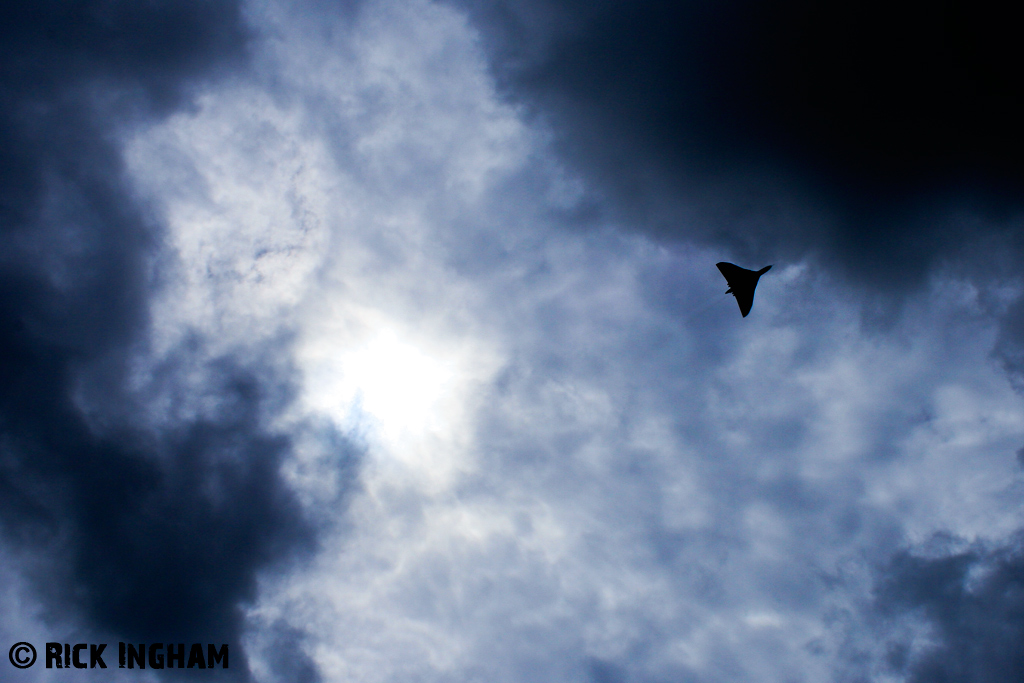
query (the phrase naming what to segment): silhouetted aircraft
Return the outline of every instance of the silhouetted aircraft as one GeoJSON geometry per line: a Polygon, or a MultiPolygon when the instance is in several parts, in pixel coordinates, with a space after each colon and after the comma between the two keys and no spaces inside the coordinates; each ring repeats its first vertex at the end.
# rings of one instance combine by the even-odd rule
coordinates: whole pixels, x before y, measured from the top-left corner
{"type": "Polygon", "coordinates": [[[769,265],[756,272],[735,265],[727,262],[720,262],[716,265],[727,281],[729,288],[726,293],[732,293],[736,299],[743,317],[747,316],[752,306],[756,287],[760,277],[773,266],[769,265]]]}

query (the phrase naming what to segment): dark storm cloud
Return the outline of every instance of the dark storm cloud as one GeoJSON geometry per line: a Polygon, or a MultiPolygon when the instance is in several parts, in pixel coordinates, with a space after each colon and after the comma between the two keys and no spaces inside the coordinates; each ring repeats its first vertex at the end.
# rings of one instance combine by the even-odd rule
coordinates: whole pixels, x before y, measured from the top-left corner
{"type": "Polygon", "coordinates": [[[923,557],[906,552],[898,554],[884,570],[877,594],[880,612],[888,617],[912,614],[920,614],[934,631],[935,644],[929,644],[919,655],[909,656],[911,643],[893,642],[891,649],[890,665],[914,683],[952,681],[995,683],[1008,683],[1024,679],[1024,554],[1018,537],[1003,547],[988,549],[975,548],[923,557]]]}
{"type": "Polygon", "coordinates": [[[322,679],[315,664],[308,655],[304,654],[302,647],[305,634],[283,623],[276,623],[269,629],[273,644],[270,649],[271,654],[267,663],[269,668],[276,680],[291,683],[319,683],[322,679]]]}
{"type": "Polygon", "coordinates": [[[255,571],[315,543],[312,532],[279,476],[278,467],[291,442],[286,437],[266,435],[258,420],[266,399],[258,379],[227,359],[205,368],[207,393],[220,404],[214,414],[150,434],[142,432],[97,436],[70,401],[64,376],[45,374],[54,361],[53,354],[27,346],[4,349],[16,372],[5,377],[5,386],[33,398],[29,405],[18,405],[5,395],[6,449],[3,485],[25,504],[4,511],[4,526],[24,543],[41,548],[50,564],[36,577],[41,592],[55,603],[84,610],[92,628],[133,640],[148,642],[230,642],[236,646],[235,667],[241,677],[245,662],[237,640],[240,629],[238,601],[254,598],[255,571]]]}
{"type": "Polygon", "coordinates": [[[231,642],[233,674],[245,677],[238,603],[254,596],[256,570],[314,544],[314,536],[277,471],[291,440],[265,431],[262,421],[287,392],[287,376],[227,358],[199,361],[201,340],[167,362],[158,381],[173,385],[185,371],[202,373],[206,397],[218,407],[189,420],[165,420],[159,428],[142,426],[143,400],[127,391],[128,356],[144,348],[153,263],[160,234],[123,185],[123,164],[113,140],[116,129],[168,114],[186,102],[190,87],[213,75],[244,66],[248,39],[237,2],[68,2],[6,3],[0,14],[0,229],[4,246],[0,260],[0,520],[6,538],[31,553],[34,584],[58,616],[67,608],[95,632],[137,641],[231,642]]]}
{"type": "Polygon", "coordinates": [[[495,71],[508,94],[551,122],[565,155],[609,197],[606,206],[628,223],[662,236],[722,244],[753,262],[815,255],[856,279],[890,290],[918,284],[931,266],[957,252],[975,234],[960,220],[963,214],[980,216],[998,232],[1024,207],[1024,93],[1012,11],[998,2],[865,2],[819,3],[808,0],[654,3],[463,0],[485,33],[495,71]]]}

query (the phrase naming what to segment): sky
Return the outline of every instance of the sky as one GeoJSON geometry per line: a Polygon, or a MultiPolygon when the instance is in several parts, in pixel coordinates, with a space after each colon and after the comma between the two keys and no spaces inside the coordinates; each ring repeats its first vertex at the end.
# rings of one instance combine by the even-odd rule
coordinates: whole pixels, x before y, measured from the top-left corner
{"type": "Polygon", "coordinates": [[[1015,683],[1024,677],[1024,341],[1024,101],[1015,17],[999,2],[741,0],[628,3],[617,0],[181,0],[161,2],[43,0],[0,8],[0,525],[0,643],[108,643],[106,671],[3,667],[4,681],[215,681],[321,683],[934,683],[1015,683]],[[116,669],[116,643],[229,643],[230,667],[216,671],[116,669]],[[751,315],[743,319],[714,263],[773,268],[761,278],[751,315]]]}

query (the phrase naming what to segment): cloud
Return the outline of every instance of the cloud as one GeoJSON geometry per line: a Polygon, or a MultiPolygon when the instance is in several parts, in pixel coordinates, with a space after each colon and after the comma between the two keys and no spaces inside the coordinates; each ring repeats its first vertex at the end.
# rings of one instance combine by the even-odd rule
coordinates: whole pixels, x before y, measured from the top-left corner
{"type": "MultiPolygon", "coordinates": [[[[298,406],[359,440],[365,448],[351,502],[310,563],[260,581],[259,598],[246,609],[246,641],[255,672],[272,680],[281,663],[272,643],[293,641],[325,680],[857,680],[887,671],[891,651],[874,629],[872,568],[942,529],[967,537],[1003,537],[1016,529],[1014,453],[1024,433],[1020,399],[988,357],[999,330],[993,313],[1014,299],[952,271],[936,273],[883,330],[864,330],[859,290],[801,260],[781,265],[760,285],[756,310],[743,327],[714,265],[723,247],[657,242],[604,215],[602,228],[580,232],[565,225],[587,213],[594,186],[553,155],[544,134],[493,88],[472,26],[450,6],[382,1],[336,22],[272,22],[261,82],[219,92],[132,143],[139,177],[179,178],[178,184],[156,183],[172,221],[172,241],[200,276],[162,311],[236,344],[285,320],[294,325],[298,406]],[[261,246],[276,236],[287,266],[263,268],[261,246]]],[[[313,473],[291,479],[301,500],[319,500],[324,463],[315,457],[294,464],[313,473]]]]}
{"type": "Polygon", "coordinates": [[[1021,576],[1022,565],[1019,538],[1014,536],[1007,545],[975,544],[965,547],[951,538],[936,537],[930,545],[937,546],[898,554],[882,569],[877,601],[880,613],[889,617],[909,613],[920,615],[921,627],[905,640],[894,640],[891,646],[893,669],[906,676],[908,681],[936,681],[949,680],[1001,682],[1018,680],[1024,670],[1024,660],[1019,652],[1022,633],[1021,576]]]}
{"type": "MultiPolygon", "coordinates": [[[[316,547],[316,531],[279,471],[299,436],[274,429],[272,419],[288,404],[292,379],[280,344],[251,345],[246,352],[274,359],[239,356],[193,330],[160,347],[149,337],[153,298],[160,290],[159,263],[167,264],[162,223],[127,181],[120,143],[127,133],[149,127],[187,104],[208,79],[245,68],[250,35],[236,3],[45,3],[5,8],[1,21],[4,44],[0,202],[5,246],[0,263],[0,391],[2,521],[7,565],[24,573],[25,605],[42,604],[17,616],[29,630],[51,640],[76,632],[80,638],[239,643],[241,601],[255,599],[256,571],[276,566],[316,547]]],[[[233,679],[247,678],[244,653],[235,649],[233,679]]],[[[340,439],[341,454],[355,452],[340,439]]]]}
{"type": "Polygon", "coordinates": [[[593,182],[602,207],[625,224],[658,237],[722,245],[753,268],[777,260],[795,261],[809,257],[879,291],[898,292],[922,286],[931,268],[959,258],[977,236],[977,216],[988,234],[1019,233],[1022,137],[1017,121],[1024,105],[1016,84],[1008,17],[995,3],[842,3],[825,6],[796,0],[788,2],[648,3],[461,2],[483,30],[493,69],[507,96],[553,127],[563,158],[593,182]]]}
{"type": "MultiPolygon", "coordinates": [[[[145,9],[114,7],[81,30],[91,45],[162,11],[198,46],[196,59],[176,51],[187,39],[125,36],[127,52],[67,48],[86,66],[16,90],[19,107],[59,101],[65,119],[9,117],[12,152],[32,173],[10,175],[11,242],[3,262],[0,511],[4,533],[1,601],[16,617],[0,629],[9,639],[230,640],[233,678],[263,681],[681,681],[919,680],[957,671],[988,681],[1015,670],[1013,651],[995,636],[983,662],[967,646],[990,632],[1013,634],[1024,403],[1011,382],[1019,364],[1012,200],[996,189],[975,195],[1006,211],[1006,222],[966,206],[955,215],[925,191],[958,176],[966,153],[985,177],[1017,182],[982,139],[941,148],[934,178],[892,134],[899,116],[871,123],[887,146],[857,151],[872,129],[851,115],[828,124],[854,126],[850,139],[810,126],[813,106],[764,94],[765,82],[795,88],[815,74],[791,72],[775,38],[839,59],[810,29],[839,21],[798,4],[632,9],[616,3],[477,5],[377,0],[339,7],[297,2],[145,9]],[[737,256],[775,259],[750,317],[741,320],[713,263],[737,256]],[[870,289],[900,293],[882,325],[866,325],[870,289]],[[807,10],[811,23],[776,36],[767,27],[807,10]],[[768,50],[765,71],[745,71],[754,48],[768,50]],[[878,169],[885,153],[903,165],[894,181],[878,169]],[[895,279],[879,271],[901,259],[907,273],[895,279]],[[980,237],[965,245],[955,231],[970,224],[980,237]],[[900,230],[877,228],[896,215],[900,230]]],[[[72,25],[54,8],[58,33],[72,25]]]]}

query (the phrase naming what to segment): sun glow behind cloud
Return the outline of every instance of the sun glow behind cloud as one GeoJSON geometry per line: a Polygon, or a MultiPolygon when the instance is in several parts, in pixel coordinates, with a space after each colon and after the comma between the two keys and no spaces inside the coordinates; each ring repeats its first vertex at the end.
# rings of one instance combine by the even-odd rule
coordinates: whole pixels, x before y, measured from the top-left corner
{"type": "MultiPolygon", "coordinates": [[[[412,344],[399,338],[393,330],[382,330],[362,346],[340,357],[337,370],[340,374],[340,384],[331,392],[335,401],[343,395],[342,404],[354,405],[356,410],[380,425],[380,429],[386,433],[403,432],[419,433],[440,427],[444,417],[440,414],[441,402],[450,397],[454,375],[449,363],[428,355],[412,344]]],[[[310,380],[315,387],[317,380],[310,380]]]]}
{"type": "Polygon", "coordinates": [[[303,404],[313,413],[326,416],[346,432],[368,443],[370,459],[400,465],[428,488],[443,486],[468,463],[464,460],[471,435],[470,421],[475,392],[494,370],[496,359],[472,340],[448,339],[445,343],[422,332],[418,334],[378,311],[344,307],[335,316],[310,325],[296,355],[304,374],[303,404]]]}

